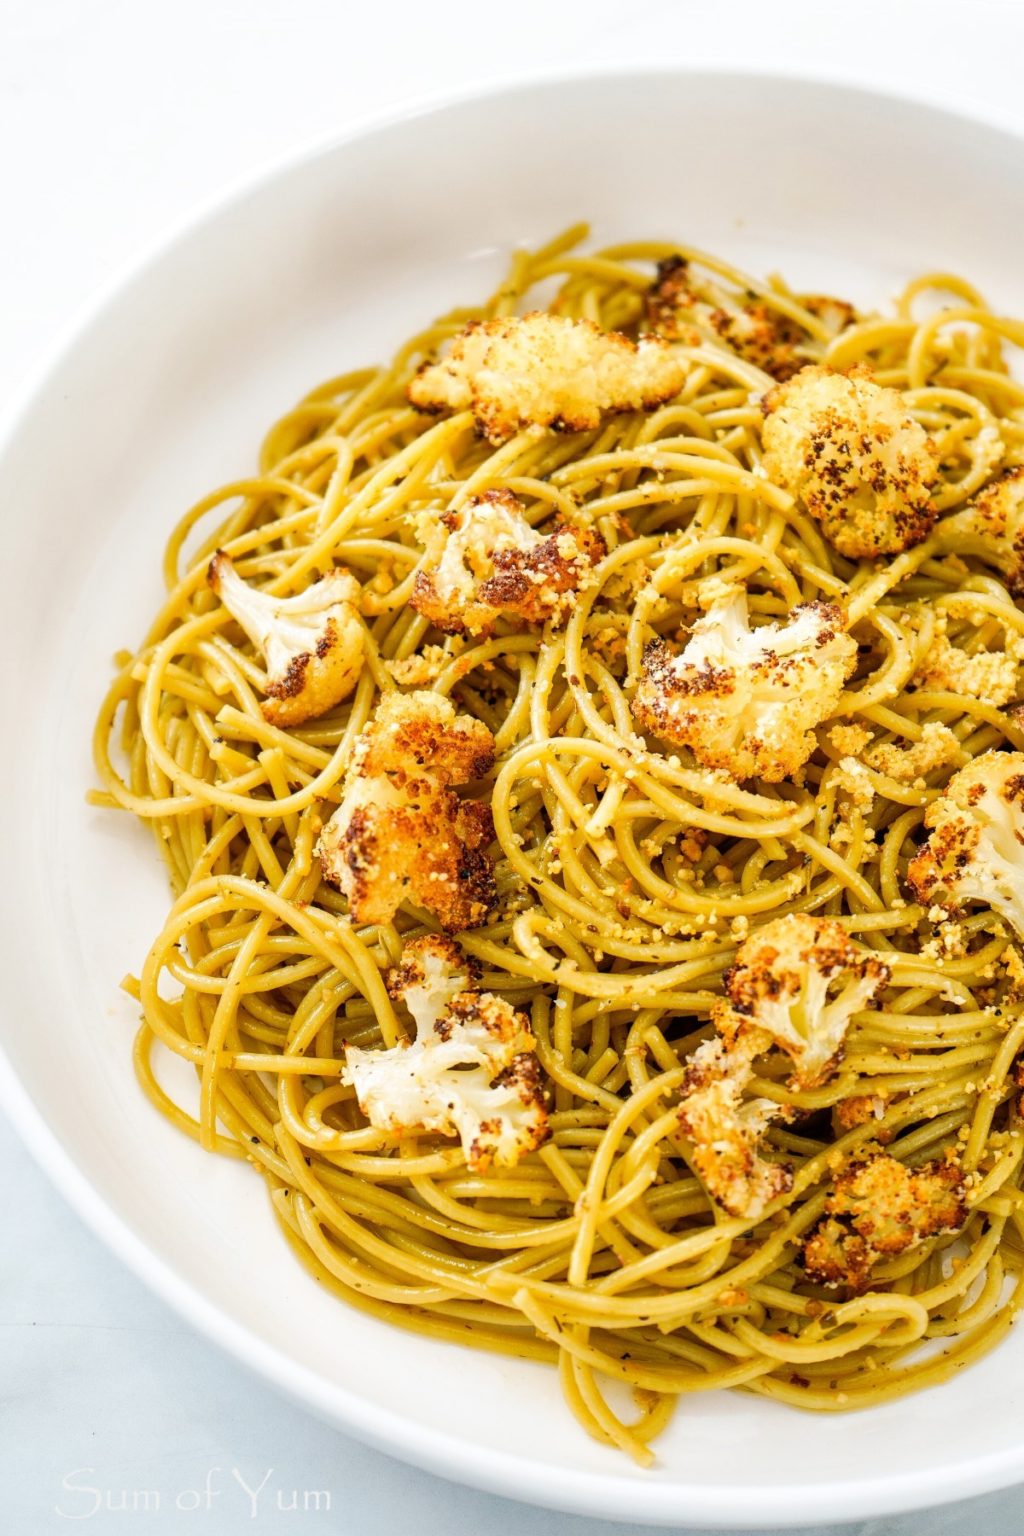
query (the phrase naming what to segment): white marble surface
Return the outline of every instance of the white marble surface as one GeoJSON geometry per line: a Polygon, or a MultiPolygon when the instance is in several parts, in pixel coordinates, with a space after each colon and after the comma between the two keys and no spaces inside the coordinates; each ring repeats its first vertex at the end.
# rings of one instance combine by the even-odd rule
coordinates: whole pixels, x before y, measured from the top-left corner
{"type": "MultiPolygon", "coordinates": [[[[469,0],[392,0],[388,6],[317,0],[0,0],[0,162],[4,236],[0,246],[0,413],[14,405],[22,381],[91,294],[197,206],[268,163],[411,96],[556,65],[665,59],[814,73],[897,89],[1024,128],[1024,7],[1016,0],[775,0],[659,0],[523,0],[508,9],[469,0]]],[[[120,1266],[82,1227],[0,1122],[0,1533],[9,1536],[86,1529],[235,1532],[316,1529],[374,1536],[413,1524],[419,1536],[467,1536],[485,1529],[506,1536],[641,1530],[552,1515],[451,1486],[368,1451],[284,1401],[197,1337],[120,1266]]],[[[1024,1519],[1024,1489],[860,1528],[893,1536],[1018,1536],[1024,1519]]]]}

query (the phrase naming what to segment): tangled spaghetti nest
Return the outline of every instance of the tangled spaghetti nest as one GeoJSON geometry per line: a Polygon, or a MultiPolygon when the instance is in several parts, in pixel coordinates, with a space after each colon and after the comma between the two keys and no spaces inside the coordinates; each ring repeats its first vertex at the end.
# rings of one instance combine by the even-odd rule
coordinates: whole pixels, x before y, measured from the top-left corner
{"type": "Polygon", "coordinates": [[[348,1302],[420,1332],[558,1365],[564,1393],[587,1430],[643,1459],[681,1394],[725,1386],[824,1411],[869,1404],[946,1378],[1002,1336],[1024,1294],[1020,1127],[1014,1071],[1024,1036],[1015,936],[988,906],[955,920],[915,902],[905,871],[924,840],[923,818],[952,772],[992,748],[1024,749],[1014,703],[1024,615],[983,553],[956,553],[942,526],[1003,466],[1024,461],[1024,389],[1007,372],[1000,341],[1024,336],[959,279],[931,273],[908,286],[890,317],[856,318],[829,341],[820,305],[681,247],[647,243],[577,255],[578,229],[534,254],[520,253],[492,301],[438,321],[383,367],[355,371],[317,388],[268,432],[257,474],[205,497],[173,531],[164,564],[167,597],[138,653],[123,656],[97,725],[98,801],[147,819],[169,869],[175,902],[132,990],[143,1007],[135,1064],[155,1106],[209,1149],[250,1162],[265,1178],[284,1234],[306,1267],[348,1302]],[[527,1013],[549,1098],[547,1141],[513,1167],[474,1173],[451,1138],[374,1129],[342,1076],[345,1048],[388,1049],[410,1031],[384,984],[408,939],[437,929],[430,912],[406,902],[391,922],[357,925],[314,854],[359,737],[383,695],[418,687],[445,697],[492,732],[496,759],[483,788],[494,818],[497,903],[486,923],[458,935],[485,988],[527,1013]],[[467,323],[536,309],[529,290],[557,279],[556,314],[637,335],[644,325],[653,263],[683,256],[787,326],[785,345],[838,371],[866,363],[933,439],[939,464],[937,531],[914,546],[876,561],[840,556],[804,508],[762,472],[762,398],[774,380],[738,353],[736,324],[682,329],[685,384],[669,402],[571,435],[525,427],[495,447],[477,433],[470,408],[432,421],[407,402],[415,369],[467,323]],[[727,1214],[700,1180],[679,1105],[740,942],[786,912],[831,917],[889,973],[884,993],[852,1018],[841,1062],[816,1086],[796,1085],[781,1051],[757,1059],[743,1096],[787,1109],[763,1131],[763,1155],[789,1176],[757,1217],[727,1214]],[[716,577],[742,586],[755,623],[815,601],[844,608],[857,659],[807,762],[783,779],[738,781],[637,730],[629,707],[652,640],[675,649],[701,616],[703,584],[716,577]],[[605,553],[558,623],[498,622],[491,633],[445,636],[409,604],[426,545],[422,519],[496,490],[515,495],[533,526],[557,519],[599,534],[605,553]],[[286,728],[264,718],[262,664],[206,583],[207,565],[220,548],[248,582],[294,594],[338,564],[356,576],[367,651],[354,693],[326,715],[286,728]],[[881,1148],[910,1172],[955,1158],[967,1204],[960,1227],[878,1256],[862,1285],[836,1290],[809,1277],[802,1248],[881,1148]],[[929,667],[942,648],[1013,671],[1009,700],[929,667]],[[155,1043],[194,1064],[199,1081],[198,1116],[171,1101],[153,1073],[155,1043]],[[951,296],[954,307],[919,315],[930,290],[951,296]]]}

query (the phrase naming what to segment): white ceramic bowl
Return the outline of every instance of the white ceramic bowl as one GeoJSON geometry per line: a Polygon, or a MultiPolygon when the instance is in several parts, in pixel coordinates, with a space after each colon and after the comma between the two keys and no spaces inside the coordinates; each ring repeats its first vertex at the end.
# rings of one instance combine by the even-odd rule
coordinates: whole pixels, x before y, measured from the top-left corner
{"type": "Polygon", "coordinates": [[[90,728],[116,646],[137,641],[160,596],[158,557],[178,513],[206,489],[249,469],[263,428],[319,379],[379,358],[439,310],[489,291],[514,244],[539,241],[584,215],[602,239],[648,236],[687,239],[762,271],[779,268],[798,284],[883,302],[907,276],[929,267],[964,270],[1001,305],[1024,312],[1023,144],[997,131],[929,109],[833,86],[740,76],[650,72],[533,83],[379,125],[274,174],[198,221],[116,290],[75,334],[27,400],[0,458],[0,628],[7,749],[0,755],[5,851],[0,1087],[9,1112],[71,1203],[137,1272],[198,1327],[297,1399],[383,1450],[462,1481],[550,1506],[634,1521],[746,1527],[861,1517],[968,1495],[1024,1478],[1024,1337],[1012,1337],[993,1357],[942,1388],[852,1417],[810,1416],[736,1393],[685,1402],[649,1473],[589,1441],[566,1412],[552,1373],[413,1337],[358,1314],[325,1295],[295,1263],[275,1229],[261,1183],[244,1167],[208,1157],[163,1122],[137,1091],[128,1058],[136,1013],[116,984],[143,956],[169,899],[148,834],[127,818],[86,808],[90,728]]]}

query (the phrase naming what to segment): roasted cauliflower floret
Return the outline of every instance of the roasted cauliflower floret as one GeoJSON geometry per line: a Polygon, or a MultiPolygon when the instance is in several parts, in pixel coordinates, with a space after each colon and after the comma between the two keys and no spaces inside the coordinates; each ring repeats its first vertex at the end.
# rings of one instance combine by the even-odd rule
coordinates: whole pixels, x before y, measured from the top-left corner
{"type": "Polygon", "coordinates": [[[211,560],[207,577],[209,585],[264,658],[267,676],[266,697],[260,707],[267,721],[278,727],[292,726],[324,714],[348,696],[356,686],[362,668],[365,634],[359,615],[360,585],[348,571],[338,568],[293,598],[270,596],[246,583],[237,573],[229,556],[219,550],[211,560]]]}
{"type": "Polygon", "coordinates": [[[984,903],[1005,918],[1019,935],[1024,936],[1024,753],[989,751],[955,774],[944,791],[927,809],[924,822],[931,835],[909,864],[908,881],[915,895],[926,906],[938,905],[953,914],[970,902],[984,903]]]}
{"type": "Polygon", "coordinates": [[[323,830],[318,846],[324,877],[344,892],[353,918],[360,923],[387,923],[407,897],[433,913],[446,931],[453,932],[482,924],[495,900],[493,869],[485,850],[495,835],[489,807],[477,801],[460,799],[453,787],[485,775],[493,764],[494,740],[483,722],[457,713],[448,698],[429,692],[385,695],[373,718],[357,740],[338,809],[323,830]]]}
{"type": "Polygon", "coordinates": [[[498,444],[530,424],[570,433],[596,428],[605,414],[654,409],[680,392],[688,367],[665,341],[650,336],[635,343],[619,332],[602,330],[589,320],[575,320],[538,311],[526,315],[471,323],[452,340],[448,353],[440,362],[423,364],[408,386],[408,397],[414,408],[431,413],[472,409],[479,432],[498,444]]]}
{"type": "Polygon", "coordinates": [[[808,511],[820,524],[824,535],[843,556],[854,559],[897,553],[925,539],[937,516],[929,493],[939,473],[934,446],[924,430],[910,415],[898,391],[875,384],[868,369],[860,365],[844,375],[814,365],[803,369],[785,384],[773,388],[764,399],[763,467],[770,479],[800,498],[808,511]]]}
{"type": "Polygon", "coordinates": [[[854,944],[837,921],[805,914],[790,914],[767,923],[741,945],[725,980],[727,998],[714,1011],[716,1025],[729,1046],[745,1034],[751,1047],[765,1048],[773,1042],[794,1060],[796,1086],[807,1089],[825,1081],[840,1060],[851,1015],[868,1006],[890,978],[890,969],[881,959],[854,944]]]}
{"type": "Polygon", "coordinates": [[[428,1132],[459,1136],[471,1171],[482,1175],[491,1166],[512,1167],[548,1136],[547,1114],[533,1037],[527,1017],[493,994],[468,989],[472,970],[453,941],[428,936],[409,941],[404,947],[401,966],[388,975],[389,992],[408,1006],[417,1024],[416,1039],[382,1052],[346,1047],[345,1080],[355,1088],[360,1108],[375,1128],[394,1133],[428,1132]]]}
{"type": "MultiPolygon", "coordinates": [[[[705,273],[697,273],[686,259],[676,255],[658,263],[657,277],[647,296],[648,321],[655,331],[669,340],[699,339],[702,332],[724,343],[745,360],[782,382],[790,378],[822,350],[797,323],[757,296],[730,290],[705,273]]],[[[842,300],[813,295],[800,301],[836,336],[857,318],[854,309],[842,300]]]]}
{"type": "Polygon", "coordinates": [[[595,564],[607,551],[603,540],[597,532],[561,523],[546,535],[535,530],[526,519],[522,503],[510,490],[493,489],[466,503],[459,511],[442,514],[412,592],[411,605],[445,633],[483,635],[490,633],[498,616],[538,625],[550,620],[560,625],[568,619],[576,592],[585,585],[595,564]]]}
{"type": "Polygon", "coordinates": [[[756,776],[775,783],[796,772],[816,747],[812,729],[832,712],[856,663],[857,645],[844,631],[845,617],[837,605],[819,600],[796,607],[785,624],[770,623],[750,629],[744,589],[729,587],[694,626],[685,650],[675,656],[663,641],[654,641],[645,652],[641,677],[631,708],[638,725],[674,744],[687,746],[706,767],[724,770],[738,780],[756,776]]]}
{"type": "Polygon", "coordinates": [[[1018,598],[1024,596],[1024,465],[1007,470],[976,495],[966,508],[941,521],[937,533],[941,547],[957,554],[978,556],[1000,571],[1011,594],[1018,598]]]}
{"type": "Polygon", "coordinates": [[[708,1192],[730,1215],[758,1220],[770,1202],[790,1189],[793,1177],[787,1166],[762,1158],[757,1146],[771,1122],[785,1112],[769,1099],[744,1099],[744,1091],[752,1075],[751,1054],[744,1041],[731,1051],[719,1037],[706,1041],[691,1055],[683,1086],[679,1117],[680,1127],[692,1143],[692,1164],[708,1192]]]}
{"type": "Polygon", "coordinates": [[[881,1259],[894,1257],[930,1237],[960,1230],[967,1217],[965,1186],[962,1171],[952,1154],[912,1170],[888,1153],[876,1153],[854,1161],[835,1176],[826,1207],[826,1218],[815,1228],[803,1246],[803,1260],[809,1279],[828,1286],[846,1285],[856,1291],[866,1288],[872,1266],[881,1259]]]}

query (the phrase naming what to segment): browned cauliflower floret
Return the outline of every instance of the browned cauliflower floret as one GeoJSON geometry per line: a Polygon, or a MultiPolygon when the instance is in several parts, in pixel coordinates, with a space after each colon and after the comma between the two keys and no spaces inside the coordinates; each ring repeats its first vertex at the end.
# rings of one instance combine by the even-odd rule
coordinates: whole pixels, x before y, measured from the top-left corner
{"type": "Polygon", "coordinates": [[[1006,471],[976,495],[965,509],[941,521],[937,533],[942,547],[957,554],[978,556],[1000,571],[1011,594],[1016,597],[1024,596],[1024,465],[1006,471]]]}
{"type": "Polygon", "coordinates": [[[970,901],[986,904],[1006,919],[1019,935],[1024,936],[1024,753],[989,751],[955,774],[942,794],[928,807],[924,820],[931,836],[909,864],[908,881],[917,898],[926,906],[940,905],[953,914],[970,901]]]}
{"type": "MultiPolygon", "coordinates": [[[[655,331],[669,340],[690,340],[692,332],[708,334],[723,342],[745,360],[782,382],[802,369],[822,348],[793,320],[757,296],[728,289],[705,273],[697,273],[686,259],[676,255],[661,262],[647,300],[648,320],[655,331]]],[[[801,303],[821,320],[832,335],[837,335],[857,318],[854,309],[843,301],[822,296],[803,297],[801,303]]]]}
{"type": "Polygon", "coordinates": [[[890,969],[880,958],[854,944],[840,924],[831,919],[804,914],[790,914],[767,923],[742,944],[725,979],[727,998],[713,1011],[716,1024],[729,1046],[745,1035],[750,1049],[763,1049],[773,1043],[793,1058],[797,1087],[808,1088],[824,1082],[840,1060],[851,1015],[868,1006],[890,978],[890,969]]]}
{"type": "Polygon", "coordinates": [[[362,669],[365,635],[358,614],[361,586],[349,572],[338,568],[296,596],[281,599],[252,587],[238,575],[229,556],[219,550],[210,562],[207,582],[265,659],[267,697],[260,706],[265,717],[273,726],[288,727],[323,714],[352,693],[362,669]]]}
{"type": "Polygon", "coordinates": [[[663,641],[648,646],[632,708],[637,724],[672,743],[689,747],[703,764],[742,779],[758,776],[773,783],[794,774],[817,745],[811,730],[831,713],[856,662],[857,646],[845,632],[845,617],[837,605],[819,600],[796,607],[785,624],[770,623],[751,630],[748,624],[746,596],[742,588],[730,587],[695,624],[685,649],[675,656],[663,641]]]}
{"type": "Polygon", "coordinates": [[[888,1153],[877,1153],[853,1162],[835,1176],[832,1191],[826,1203],[826,1219],[816,1227],[803,1246],[803,1261],[809,1277],[816,1283],[829,1286],[844,1285],[858,1291],[866,1287],[872,1266],[881,1258],[894,1257],[931,1236],[959,1231],[967,1218],[966,1193],[961,1167],[951,1154],[912,1170],[888,1153]]]}
{"type": "Polygon", "coordinates": [[[980,651],[970,654],[951,643],[946,635],[940,632],[935,635],[929,650],[914,675],[913,681],[918,688],[958,693],[998,708],[1017,696],[1020,663],[1017,644],[1012,641],[1001,651],[980,651]]]}
{"type": "Polygon", "coordinates": [[[456,712],[449,699],[431,692],[386,695],[379,703],[374,718],[358,738],[340,805],[320,835],[319,850],[324,876],[343,891],[357,923],[388,923],[407,897],[433,913],[446,931],[453,932],[482,924],[495,900],[493,869],[485,850],[495,835],[489,807],[477,801],[460,799],[452,787],[486,775],[494,761],[493,736],[482,722],[456,712]]]}
{"type": "Polygon", "coordinates": [[[717,1037],[698,1047],[689,1060],[679,1113],[680,1126],[693,1145],[691,1158],[694,1169],[711,1196],[731,1215],[757,1221],[769,1203],[792,1187],[792,1173],[785,1165],[769,1161],[760,1155],[758,1145],[771,1121],[785,1112],[769,1099],[744,1099],[744,1091],[752,1075],[751,1054],[743,1041],[732,1051],[717,1037]]]}
{"type": "Polygon", "coordinates": [[[929,494],[938,472],[934,446],[923,429],[910,415],[898,391],[874,383],[869,370],[861,365],[844,375],[814,365],[801,370],[790,381],[771,390],[764,400],[763,466],[770,479],[801,498],[809,513],[820,523],[825,536],[846,558],[859,559],[901,551],[925,539],[937,515],[929,494]]]}
{"type": "Polygon", "coordinates": [[[459,1136],[471,1171],[484,1174],[490,1166],[511,1167],[548,1137],[547,1115],[534,1039],[526,1016],[495,995],[468,989],[473,970],[453,941],[426,935],[405,943],[401,965],[390,973],[387,986],[394,998],[405,1001],[417,1024],[416,1041],[378,1052],[346,1046],[345,1080],[355,1087],[360,1107],[374,1127],[393,1133],[428,1132],[459,1136]]]}
{"type": "Polygon", "coordinates": [[[478,429],[493,443],[500,443],[528,425],[537,425],[559,431],[582,431],[596,428],[605,414],[653,409],[675,396],[684,383],[688,366],[663,339],[648,337],[635,343],[621,333],[603,331],[589,320],[574,320],[540,311],[523,316],[471,323],[453,340],[447,355],[438,363],[424,363],[408,386],[408,398],[415,408],[429,412],[472,409],[478,429]]]}
{"type": "Polygon", "coordinates": [[[411,605],[445,633],[487,635],[499,616],[535,624],[567,621],[575,594],[585,584],[596,562],[606,553],[605,541],[594,531],[561,523],[545,536],[533,528],[526,519],[522,503],[510,490],[493,489],[441,517],[424,565],[414,583],[411,605]]]}

